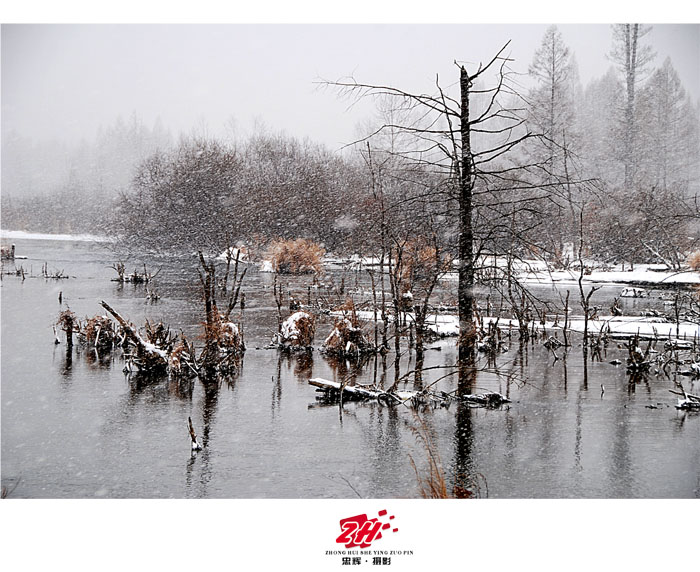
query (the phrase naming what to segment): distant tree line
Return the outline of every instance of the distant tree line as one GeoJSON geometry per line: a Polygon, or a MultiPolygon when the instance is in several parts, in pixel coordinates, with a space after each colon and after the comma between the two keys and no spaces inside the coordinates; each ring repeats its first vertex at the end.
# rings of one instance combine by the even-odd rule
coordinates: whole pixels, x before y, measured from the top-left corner
{"type": "MultiPolygon", "coordinates": [[[[37,166],[22,163],[22,143],[16,140],[3,160],[13,164],[7,188],[3,180],[2,227],[65,232],[87,231],[117,235],[126,247],[194,251],[222,251],[233,244],[261,245],[277,238],[309,238],[323,244],[329,252],[387,253],[392,240],[395,246],[412,238],[432,241],[444,252],[456,254],[455,231],[458,205],[449,153],[451,142],[436,135],[450,120],[446,114],[433,137],[407,138],[407,131],[386,129],[368,136],[342,155],[312,142],[264,132],[245,139],[226,142],[205,137],[182,137],[176,144],[159,124],[148,130],[135,117],[103,131],[94,146],[72,151],[70,168],[63,182],[52,187],[52,194],[34,194],[30,199],[12,191],[24,186],[37,190],[37,166]]],[[[602,263],[662,262],[677,269],[698,245],[698,209],[694,200],[700,190],[700,109],[686,91],[668,58],[656,68],[648,27],[632,23],[613,26],[613,45],[608,50],[613,65],[606,74],[583,87],[574,57],[555,26],[549,27],[528,69],[532,88],[497,89],[497,110],[488,129],[474,129],[475,147],[488,148],[492,141],[507,132],[509,142],[523,138],[518,148],[491,146],[494,153],[477,156],[474,183],[474,228],[479,254],[537,255],[560,267],[575,263],[580,256],[595,257],[602,263]]],[[[416,125],[425,136],[432,134],[410,107],[380,102],[379,125],[416,125]]],[[[494,110],[495,92],[473,85],[473,118],[494,110]]],[[[435,102],[449,94],[434,93],[435,102]]]]}
{"type": "Polygon", "coordinates": [[[171,148],[173,141],[172,136],[158,119],[151,128],[147,126],[134,113],[127,121],[120,117],[112,124],[99,129],[92,141],[81,141],[75,144],[56,141],[36,142],[13,131],[2,135],[2,227],[14,230],[55,233],[91,233],[104,235],[111,214],[110,207],[119,191],[129,188],[136,166],[159,149],[171,148]]]}

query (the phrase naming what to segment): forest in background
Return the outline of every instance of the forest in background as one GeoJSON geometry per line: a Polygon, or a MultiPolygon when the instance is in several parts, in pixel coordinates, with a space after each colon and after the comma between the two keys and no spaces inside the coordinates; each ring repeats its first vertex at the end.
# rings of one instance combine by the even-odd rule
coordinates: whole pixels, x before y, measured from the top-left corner
{"type": "MultiPolygon", "coordinates": [[[[100,131],[94,140],[72,148],[58,143],[36,143],[12,133],[3,139],[2,228],[17,230],[118,235],[124,246],[138,249],[221,252],[235,243],[256,250],[279,238],[310,238],[334,253],[378,253],[380,225],[391,226],[392,237],[420,236],[440,240],[446,251],[454,247],[456,203],[448,185],[450,166],[431,159],[406,138],[406,130],[385,128],[394,125],[418,125],[415,110],[377,96],[378,112],[365,131],[378,133],[338,153],[314,142],[264,130],[249,137],[223,141],[196,135],[175,137],[159,123],[147,128],[136,115],[100,131]]],[[[657,63],[644,26],[639,27],[634,61],[629,61],[629,38],[624,38],[624,26],[616,26],[608,73],[584,85],[579,81],[575,59],[554,25],[547,32],[527,71],[535,87],[523,92],[517,80],[498,90],[498,110],[492,121],[503,126],[510,121],[507,137],[524,140],[515,148],[488,158],[496,167],[475,182],[475,224],[482,252],[503,253],[517,248],[521,257],[537,256],[565,267],[584,243],[587,255],[605,263],[658,262],[677,269],[697,246],[698,212],[696,197],[700,188],[700,107],[688,96],[669,58],[657,63]]],[[[474,96],[486,110],[493,94],[487,86],[474,96]]],[[[474,133],[477,146],[488,134],[474,133]]]]}

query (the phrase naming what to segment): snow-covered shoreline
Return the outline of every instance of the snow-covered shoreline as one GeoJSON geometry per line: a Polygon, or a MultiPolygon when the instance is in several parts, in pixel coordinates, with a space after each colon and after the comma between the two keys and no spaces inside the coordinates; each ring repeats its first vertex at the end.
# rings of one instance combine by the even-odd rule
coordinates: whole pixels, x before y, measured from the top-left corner
{"type": "MultiPolygon", "coordinates": [[[[597,335],[602,331],[611,338],[626,338],[637,335],[645,339],[673,339],[700,340],[700,325],[689,322],[670,322],[658,317],[614,316],[602,316],[597,319],[588,321],[588,331],[590,335],[597,335]]],[[[425,321],[425,327],[440,337],[453,337],[459,334],[459,316],[448,314],[429,314],[425,321]]],[[[528,330],[538,333],[563,331],[564,320],[561,316],[556,322],[548,321],[543,324],[538,321],[528,322],[528,330]]],[[[517,319],[485,317],[481,320],[484,327],[490,323],[496,323],[501,330],[518,330],[519,324],[517,319]]],[[[567,331],[583,334],[585,325],[583,316],[570,316],[567,325],[567,331]]],[[[356,311],[357,318],[369,323],[374,321],[374,311],[356,311]]],[[[416,319],[412,313],[406,312],[401,315],[409,324],[416,319]]],[[[329,315],[339,317],[344,315],[344,311],[333,311],[329,315]]],[[[394,318],[389,315],[389,322],[394,318]]]]}
{"type": "Polygon", "coordinates": [[[107,242],[110,240],[106,237],[87,234],[79,234],[75,235],[69,234],[62,234],[40,233],[14,230],[0,229],[0,238],[10,240],[14,239],[25,240],[40,240],[63,241],[90,242],[107,242]]]}
{"type": "MultiPolygon", "coordinates": [[[[661,286],[667,284],[700,284],[700,274],[690,270],[680,271],[658,270],[656,265],[640,265],[633,271],[600,271],[594,270],[589,274],[583,275],[582,282],[588,284],[636,284],[661,286]]],[[[579,276],[578,272],[572,271],[536,271],[532,272],[524,272],[518,276],[519,280],[524,283],[549,284],[578,284],[579,276]]]]}

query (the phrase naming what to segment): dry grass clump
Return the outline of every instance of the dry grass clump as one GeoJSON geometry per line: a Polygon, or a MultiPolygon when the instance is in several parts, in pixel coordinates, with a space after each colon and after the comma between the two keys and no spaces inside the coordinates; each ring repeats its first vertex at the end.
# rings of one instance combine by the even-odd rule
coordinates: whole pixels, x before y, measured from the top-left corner
{"type": "Polygon", "coordinates": [[[450,269],[451,261],[448,257],[438,252],[435,247],[421,240],[414,240],[406,243],[403,248],[401,255],[401,264],[398,269],[400,281],[405,284],[412,284],[429,279],[437,273],[448,271],[450,269]]]}
{"type": "Polygon", "coordinates": [[[373,351],[373,346],[367,339],[361,327],[353,325],[352,321],[348,318],[342,318],[335,321],[334,328],[324,342],[322,350],[327,354],[340,356],[351,355],[356,355],[370,351],[373,351]]]}
{"type": "Polygon", "coordinates": [[[187,341],[183,334],[178,340],[168,358],[168,365],[171,372],[176,375],[183,375],[189,377],[197,375],[196,365],[197,367],[196,352],[194,346],[187,341]]]}
{"type": "Polygon", "coordinates": [[[113,322],[106,316],[97,315],[86,320],[85,326],[82,329],[82,333],[87,344],[95,347],[102,348],[111,347],[115,340],[116,334],[113,322]]]}
{"type": "Polygon", "coordinates": [[[357,316],[353,300],[349,298],[346,301],[338,310],[343,311],[344,317],[335,319],[334,328],[324,342],[321,350],[326,354],[338,356],[357,355],[374,350],[374,346],[367,339],[357,316]]]}
{"type": "Polygon", "coordinates": [[[315,334],[315,321],[312,315],[302,311],[297,311],[291,315],[282,323],[279,334],[279,344],[284,347],[289,349],[306,348],[311,347],[315,334]]]}
{"type": "Polygon", "coordinates": [[[688,264],[692,271],[700,272],[700,249],[690,254],[688,258],[688,264]]]}
{"type": "Polygon", "coordinates": [[[57,321],[57,325],[61,326],[64,330],[68,329],[74,331],[77,326],[78,322],[74,313],[67,309],[61,312],[60,311],[57,321]]]}
{"type": "Polygon", "coordinates": [[[218,319],[214,320],[213,324],[209,326],[205,323],[203,325],[205,331],[201,337],[209,343],[214,342],[218,349],[228,354],[242,354],[245,350],[245,346],[241,332],[236,324],[226,320],[224,315],[218,315],[218,319]]]}
{"type": "Polygon", "coordinates": [[[146,341],[154,345],[159,349],[168,353],[172,351],[175,341],[175,335],[171,333],[170,328],[161,322],[153,324],[146,320],[144,329],[145,333],[146,341]]]}
{"type": "Polygon", "coordinates": [[[459,475],[451,490],[448,486],[447,481],[440,456],[436,446],[431,439],[428,429],[424,421],[416,414],[417,426],[411,428],[415,435],[417,442],[423,446],[428,464],[427,471],[420,472],[412,456],[408,455],[416,476],[421,497],[429,499],[466,498],[477,498],[488,495],[485,478],[481,474],[469,475],[459,475]]]}
{"type": "Polygon", "coordinates": [[[279,240],[272,242],[268,249],[267,256],[270,260],[274,271],[283,274],[319,273],[322,268],[322,259],[325,254],[325,250],[321,246],[309,239],[297,239],[295,240],[279,240]]]}

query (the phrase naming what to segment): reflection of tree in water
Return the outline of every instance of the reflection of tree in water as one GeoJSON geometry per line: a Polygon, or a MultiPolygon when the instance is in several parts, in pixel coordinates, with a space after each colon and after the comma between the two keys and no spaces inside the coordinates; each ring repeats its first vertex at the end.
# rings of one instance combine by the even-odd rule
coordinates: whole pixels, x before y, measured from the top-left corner
{"type": "Polygon", "coordinates": [[[280,352],[278,360],[278,380],[280,374],[282,360],[286,365],[288,370],[293,369],[293,376],[301,383],[306,384],[311,377],[313,365],[313,352],[304,351],[302,352],[280,352]]]}
{"type": "Polygon", "coordinates": [[[648,372],[644,371],[637,371],[628,373],[628,379],[627,390],[629,397],[636,393],[637,385],[643,384],[645,386],[647,394],[651,395],[651,388],[649,382],[648,372]]]}
{"type": "Polygon", "coordinates": [[[584,469],[581,462],[582,450],[582,419],[583,415],[582,413],[583,391],[580,390],[577,397],[576,412],[574,450],[574,469],[579,473],[584,469]]]}
{"type": "Polygon", "coordinates": [[[275,413],[278,412],[281,406],[282,390],[282,385],[281,378],[282,368],[283,354],[279,352],[278,357],[276,375],[272,378],[273,384],[271,406],[272,419],[274,422],[275,413]]]}
{"type": "Polygon", "coordinates": [[[211,439],[211,432],[215,419],[221,388],[225,382],[231,389],[235,389],[235,379],[227,378],[224,382],[216,383],[202,384],[203,396],[200,403],[201,415],[201,424],[196,421],[200,416],[194,416],[193,422],[196,433],[201,426],[201,438],[202,450],[197,452],[192,451],[186,465],[186,487],[188,491],[192,492],[191,496],[198,498],[204,498],[208,496],[208,485],[212,478],[211,452],[209,447],[211,439]]]}
{"type": "Polygon", "coordinates": [[[93,368],[106,369],[111,367],[114,358],[112,352],[103,350],[102,353],[96,346],[91,348],[86,348],[85,355],[86,362],[93,368]]]}
{"type": "MultiPolygon", "coordinates": [[[[399,412],[396,407],[385,407],[378,405],[370,409],[369,422],[366,432],[369,438],[370,463],[372,470],[372,477],[368,480],[377,491],[388,490],[396,490],[396,485],[401,483],[404,477],[403,468],[405,461],[405,454],[400,443],[399,412]]],[[[405,493],[402,487],[397,491],[397,496],[403,496],[405,493]]],[[[375,491],[369,491],[370,498],[375,495],[375,491]]]]}
{"type": "Polygon", "coordinates": [[[73,370],[73,352],[71,347],[67,346],[65,351],[63,355],[63,363],[60,371],[62,378],[61,387],[64,389],[68,389],[72,380],[73,370]]]}
{"type": "MultiPolygon", "coordinates": [[[[474,443],[474,430],[471,407],[466,402],[458,402],[455,418],[454,455],[452,465],[453,495],[458,498],[468,498],[479,494],[478,483],[474,469],[472,456],[474,443]]],[[[476,382],[476,372],[472,367],[471,372],[460,372],[458,392],[462,395],[472,393],[476,382]]]]}
{"type": "Polygon", "coordinates": [[[636,496],[636,492],[633,487],[634,476],[630,448],[630,423],[631,407],[618,407],[613,419],[615,427],[610,458],[610,465],[608,469],[609,479],[609,489],[612,493],[610,497],[623,497],[636,496]]]}
{"type": "MultiPolygon", "coordinates": [[[[323,356],[333,373],[333,380],[341,383],[345,381],[349,376],[356,377],[362,376],[364,372],[364,368],[372,357],[367,355],[354,358],[341,358],[330,355],[323,356]]],[[[373,357],[376,361],[376,356],[373,357]]]]}

